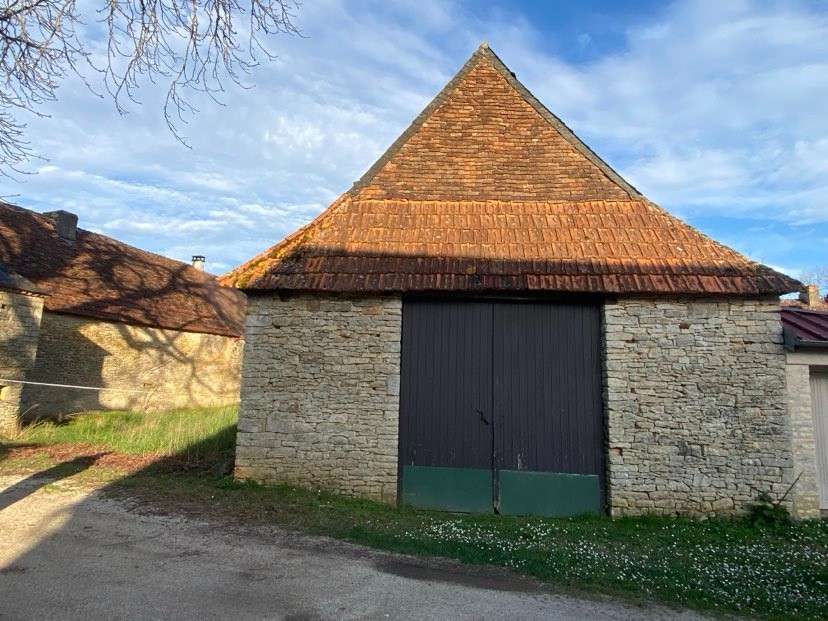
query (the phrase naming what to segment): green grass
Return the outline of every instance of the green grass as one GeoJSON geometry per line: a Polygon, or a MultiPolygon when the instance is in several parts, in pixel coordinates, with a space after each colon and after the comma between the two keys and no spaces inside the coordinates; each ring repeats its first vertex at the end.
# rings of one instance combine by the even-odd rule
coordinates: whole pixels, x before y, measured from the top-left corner
{"type": "Polygon", "coordinates": [[[289,486],[264,486],[210,474],[212,464],[231,455],[235,434],[235,409],[222,408],[139,415],[126,413],[87,414],[63,425],[43,425],[27,430],[22,440],[30,444],[73,443],[91,444],[126,454],[159,455],[159,463],[199,462],[200,468],[148,468],[111,484],[109,493],[129,495],[149,510],[175,511],[200,517],[212,516],[238,523],[276,525],[314,535],[325,535],[381,549],[410,554],[444,556],[468,563],[501,566],[574,591],[607,594],[729,613],[745,614],[770,619],[828,619],[828,520],[761,526],[745,521],[718,519],[625,518],[589,517],[570,519],[552,519],[450,514],[420,511],[289,486]]]}
{"type": "Polygon", "coordinates": [[[237,417],[237,406],[177,410],[168,412],[139,413],[120,411],[87,413],[78,415],[60,423],[44,421],[25,428],[15,437],[16,443],[47,445],[58,444],[86,444],[126,455],[141,455],[176,456],[186,461],[215,459],[233,450],[237,417]]]}

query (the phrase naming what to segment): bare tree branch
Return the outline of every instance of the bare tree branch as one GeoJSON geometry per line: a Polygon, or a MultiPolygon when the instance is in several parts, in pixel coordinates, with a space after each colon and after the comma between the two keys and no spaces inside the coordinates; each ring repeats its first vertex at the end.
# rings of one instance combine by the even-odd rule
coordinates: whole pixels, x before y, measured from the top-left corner
{"type": "Polygon", "coordinates": [[[0,7],[0,175],[15,171],[33,155],[24,137],[25,126],[15,118],[15,111],[26,111],[41,115],[39,108],[43,103],[56,100],[59,83],[70,73],[80,76],[94,93],[93,83],[84,78],[88,67],[99,77],[119,112],[126,113],[129,100],[138,103],[137,90],[144,79],[168,84],[163,114],[168,126],[178,139],[187,144],[179,128],[189,114],[198,112],[187,98],[193,92],[206,94],[216,102],[228,79],[240,85],[242,77],[258,65],[261,59],[270,60],[275,58],[264,45],[264,38],[278,33],[299,34],[292,21],[299,4],[294,0],[99,0],[101,5],[95,15],[85,17],[105,26],[106,52],[102,58],[95,57],[76,0],[3,0],[6,4],[0,7]]]}
{"type": "Polygon", "coordinates": [[[824,297],[828,296],[828,264],[812,267],[805,269],[799,271],[799,280],[807,285],[812,284],[818,285],[820,290],[820,295],[824,297]]]}

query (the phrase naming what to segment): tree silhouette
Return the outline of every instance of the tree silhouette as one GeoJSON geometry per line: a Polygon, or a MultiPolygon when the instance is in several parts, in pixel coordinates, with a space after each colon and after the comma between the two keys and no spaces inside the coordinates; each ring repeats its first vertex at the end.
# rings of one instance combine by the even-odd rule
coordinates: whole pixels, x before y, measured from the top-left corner
{"type": "Polygon", "coordinates": [[[125,113],[128,100],[134,101],[139,84],[145,79],[168,84],[163,114],[167,125],[179,140],[186,142],[179,128],[184,116],[197,110],[188,102],[188,93],[203,92],[215,100],[228,79],[237,82],[263,59],[271,60],[275,57],[264,45],[264,38],[277,33],[299,34],[292,21],[298,6],[295,0],[90,0],[89,4],[73,0],[6,0],[0,8],[0,174],[8,175],[31,157],[32,153],[25,139],[25,125],[15,116],[24,110],[40,115],[39,108],[45,102],[56,100],[59,83],[70,74],[77,74],[94,93],[99,85],[112,97],[119,112],[125,113]],[[104,41],[104,48],[99,50],[98,41],[104,41]]]}

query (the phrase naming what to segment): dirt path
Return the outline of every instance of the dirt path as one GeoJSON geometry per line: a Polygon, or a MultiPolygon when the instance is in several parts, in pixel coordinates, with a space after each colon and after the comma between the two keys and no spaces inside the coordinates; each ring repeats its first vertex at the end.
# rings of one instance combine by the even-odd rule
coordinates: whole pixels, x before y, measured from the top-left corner
{"type": "Polygon", "coordinates": [[[70,480],[57,483],[22,477],[0,477],[0,619],[303,619],[572,619],[583,620],[660,619],[704,619],[701,615],[658,607],[641,607],[608,599],[585,600],[549,593],[537,582],[500,571],[468,567],[446,561],[427,561],[378,552],[332,540],[299,536],[275,529],[220,525],[181,517],[150,515],[131,511],[128,502],[103,498],[99,493],[73,488],[70,480]]]}

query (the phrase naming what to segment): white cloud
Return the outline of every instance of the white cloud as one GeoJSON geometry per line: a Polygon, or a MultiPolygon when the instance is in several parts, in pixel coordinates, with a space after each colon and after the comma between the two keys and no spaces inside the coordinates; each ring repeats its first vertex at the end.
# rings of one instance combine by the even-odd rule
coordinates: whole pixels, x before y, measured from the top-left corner
{"type": "MultiPolygon", "coordinates": [[[[193,149],[187,149],[170,135],[161,115],[163,84],[140,90],[143,106],[131,106],[129,115],[119,116],[109,101],[92,96],[79,81],[68,80],[61,89],[60,101],[44,109],[52,118],[29,118],[28,137],[36,151],[50,158],[33,166],[40,173],[0,188],[1,195],[19,195],[18,203],[42,210],[62,208],[78,211],[83,226],[186,261],[195,253],[207,254],[210,268],[235,266],[311,219],[364,172],[448,80],[484,38],[537,96],[644,193],[686,218],[723,214],[788,223],[828,223],[828,55],[828,15],[809,11],[807,5],[709,1],[677,2],[627,30],[624,48],[600,52],[601,38],[582,31],[580,41],[591,50],[590,63],[577,65],[544,52],[546,33],[516,12],[497,12],[486,18],[460,2],[352,2],[323,0],[302,4],[297,22],[306,38],[274,37],[268,45],[280,58],[252,74],[253,89],[229,87],[221,106],[197,99],[199,113],[183,128],[193,149]]],[[[794,264],[795,245],[768,258],[780,264],[794,264]]]]}
{"type": "Polygon", "coordinates": [[[717,213],[727,203],[730,215],[749,214],[791,221],[795,219],[828,222],[828,152],[824,149],[828,131],[828,116],[823,113],[828,89],[828,15],[796,11],[796,5],[782,4],[760,10],[755,3],[728,3],[701,1],[672,4],[659,23],[628,31],[628,49],[577,70],[567,66],[557,67],[566,83],[575,81],[580,87],[559,90],[557,75],[541,83],[539,93],[544,101],[557,97],[561,114],[601,153],[610,153],[612,162],[638,187],[658,201],[677,207],[692,205],[695,213],[717,213]]]}

